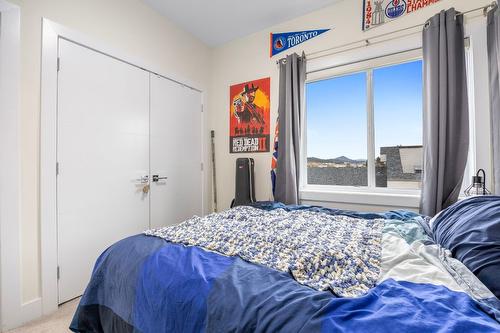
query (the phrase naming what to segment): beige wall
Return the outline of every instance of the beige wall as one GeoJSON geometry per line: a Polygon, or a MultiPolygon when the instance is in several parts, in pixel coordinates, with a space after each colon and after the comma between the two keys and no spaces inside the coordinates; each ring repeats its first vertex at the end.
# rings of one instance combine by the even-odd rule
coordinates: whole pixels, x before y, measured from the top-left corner
{"type": "Polygon", "coordinates": [[[168,74],[187,81],[204,90],[208,87],[210,49],[190,35],[179,29],[138,0],[9,0],[21,8],[21,140],[22,187],[21,192],[21,249],[22,301],[26,302],[40,297],[40,240],[39,203],[39,145],[40,123],[40,69],[42,16],[81,33],[133,59],[137,59],[163,74],[168,74]]]}
{"type": "MultiPolygon", "coordinates": [[[[257,200],[267,200],[271,198],[270,169],[271,153],[251,154],[229,154],[228,149],[229,117],[228,107],[229,85],[267,76],[271,76],[271,132],[273,133],[277,114],[278,74],[277,59],[283,57],[285,53],[269,58],[269,33],[327,28],[335,29],[293,48],[291,52],[308,53],[360,40],[399,29],[424,23],[429,17],[443,9],[454,6],[457,10],[464,11],[489,4],[491,0],[443,0],[429,7],[364,33],[361,29],[362,0],[345,0],[337,4],[284,23],[216,48],[213,53],[213,73],[211,82],[209,107],[211,114],[210,126],[216,131],[216,155],[218,172],[217,179],[219,205],[221,209],[228,207],[234,195],[234,171],[236,157],[251,157],[256,160],[255,175],[257,200]]],[[[363,210],[379,210],[391,207],[375,207],[371,205],[333,204],[333,206],[363,210]]],[[[332,203],[318,202],[313,203],[332,206],[332,203]]]]}

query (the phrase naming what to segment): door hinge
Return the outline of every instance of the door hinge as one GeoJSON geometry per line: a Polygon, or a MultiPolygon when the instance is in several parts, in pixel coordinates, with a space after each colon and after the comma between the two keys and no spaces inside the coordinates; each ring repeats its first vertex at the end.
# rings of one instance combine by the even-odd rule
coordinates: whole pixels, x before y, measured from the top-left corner
{"type": "Polygon", "coordinates": [[[57,278],[59,281],[60,277],[60,268],[61,267],[57,266],[57,278]]]}
{"type": "Polygon", "coordinates": [[[57,70],[59,73],[60,69],[60,59],[58,56],[57,61],[57,70]]]}
{"type": "Polygon", "coordinates": [[[56,162],[56,176],[59,175],[59,162],[56,162]]]}
{"type": "Polygon", "coordinates": [[[201,108],[201,112],[204,112],[204,106],[202,103],[201,108]]]}
{"type": "Polygon", "coordinates": [[[205,170],[204,169],[204,165],[202,161],[201,166],[201,171],[205,170]]]}

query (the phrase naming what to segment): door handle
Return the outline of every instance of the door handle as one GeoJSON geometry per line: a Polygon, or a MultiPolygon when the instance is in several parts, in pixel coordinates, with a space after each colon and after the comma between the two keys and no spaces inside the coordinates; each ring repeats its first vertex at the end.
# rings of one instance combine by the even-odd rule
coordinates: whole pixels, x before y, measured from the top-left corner
{"type": "Polygon", "coordinates": [[[149,175],[145,175],[139,178],[134,180],[134,181],[138,182],[142,184],[147,184],[149,181],[149,175]]]}
{"type": "Polygon", "coordinates": [[[155,182],[157,182],[161,180],[165,180],[169,178],[167,177],[161,177],[158,175],[153,175],[152,177],[152,181],[155,182]]]}

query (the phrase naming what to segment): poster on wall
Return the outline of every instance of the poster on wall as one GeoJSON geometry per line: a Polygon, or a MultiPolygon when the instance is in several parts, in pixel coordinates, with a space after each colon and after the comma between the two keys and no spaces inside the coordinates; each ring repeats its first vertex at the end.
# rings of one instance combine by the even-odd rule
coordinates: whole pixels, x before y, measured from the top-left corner
{"type": "Polygon", "coordinates": [[[426,7],[440,1],[441,0],[363,0],[363,30],[366,31],[372,28],[379,26],[426,7]]]}
{"type": "Polygon", "coordinates": [[[230,86],[230,153],[245,153],[270,152],[270,78],[263,78],[230,86]]]}
{"type": "Polygon", "coordinates": [[[320,35],[332,29],[321,29],[319,30],[313,30],[293,32],[277,33],[270,33],[270,57],[273,57],[275,55],[304,42],[320,35]]]}

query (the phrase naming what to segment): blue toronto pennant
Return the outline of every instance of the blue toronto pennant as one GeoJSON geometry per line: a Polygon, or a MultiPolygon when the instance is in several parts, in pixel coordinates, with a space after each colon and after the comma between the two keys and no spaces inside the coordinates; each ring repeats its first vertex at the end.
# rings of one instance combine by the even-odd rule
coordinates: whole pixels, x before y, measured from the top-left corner
{"type": "Polygon", "coordinates": [[[328,31],[332,29],[322,29],[318,30],[314,30],[294,32],[278,33],[270,33],[270,56],[271,57],[286,50],[302,43],[328,31]]]}

